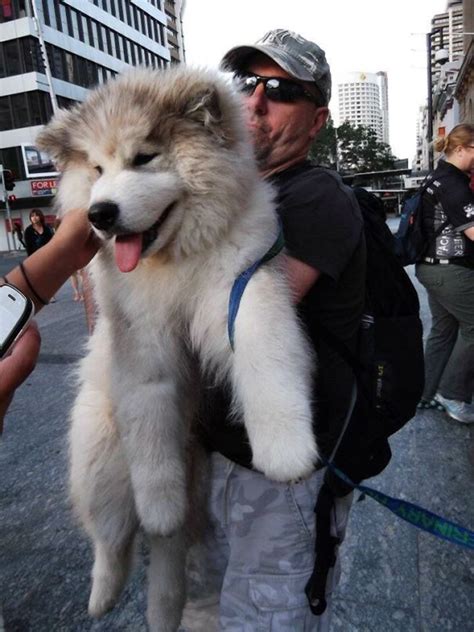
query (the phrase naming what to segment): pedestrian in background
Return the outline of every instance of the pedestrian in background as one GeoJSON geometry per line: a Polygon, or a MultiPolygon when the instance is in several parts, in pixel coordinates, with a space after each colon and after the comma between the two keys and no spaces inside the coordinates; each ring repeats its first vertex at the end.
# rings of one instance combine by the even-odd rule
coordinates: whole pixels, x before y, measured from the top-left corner
{"type": "Polygon", "coordinates": [[[28,256],[32,254],[40,248],[47,244],[52,238],[54,233],[52,228],[46,224],[45,218],[43,212],[39,209],[32,209],[29,216],[31,224],[25,229],[24,235],[25,245],[28,256]]]}
{"type": "Polygon", "coordinates": [[[425,346],[425,387],[420,408],[442,406],[448,415],[462,423],[474,423],[474,410],[471,405],[474,385],[474,194],[470,186],[471,175],[474,171],[474,125],[462,124],[457,126],[445,137],[438,139],[433,146],[436,150],[445,154],[429,178],[431,182],[423,197],[423,228],[428,244],[424,257],[416,266],[416,276],[427,291],[432,320],[432,326],[425,346]],[[434,233],[446,223],[440,234],[434,239],[434,233]]]}
{"type": "Polygon", "coordinates": [[[13,222],[13,232],[16,237],[21,245],[26,249],[23,232],[21,224],[17,222],[13,222]]]}

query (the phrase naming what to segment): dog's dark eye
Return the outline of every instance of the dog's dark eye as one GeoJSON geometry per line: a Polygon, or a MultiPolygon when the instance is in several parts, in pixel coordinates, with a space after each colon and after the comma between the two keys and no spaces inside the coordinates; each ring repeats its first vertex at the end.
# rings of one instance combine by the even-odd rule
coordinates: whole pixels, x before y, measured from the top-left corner
{"type": "Polygon", "coordinates": [[[103,171],[103,168],[102,167],[98,165],[99,166],[95,166],[94,168],[99,175],[102,175],[103,171]]]}
{"type": "Polygon", "coordinates": [[[133,158],[132,165],[135,166],[140,166],[148,163],[158,156],[158,155],[159,154],[156,153],[152,154],[138,154],[133,158]]]}

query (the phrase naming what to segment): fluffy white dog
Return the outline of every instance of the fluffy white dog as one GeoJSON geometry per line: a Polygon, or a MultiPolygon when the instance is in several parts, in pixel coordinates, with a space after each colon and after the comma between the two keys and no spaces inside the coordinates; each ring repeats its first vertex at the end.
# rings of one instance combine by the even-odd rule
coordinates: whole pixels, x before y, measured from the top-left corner
{"type": "Polygon", "coordinates": [[[218,74],[179,68],[161,72],[135,70],[93,91],[83,104],[57,115],[39,136],[38,144],[52,156],[64,173],[58,190],[61,208],[88,207],[91,224],[105,242],[92,265],[99,311],[98,324],[80,368],[80,390],[73,410],[70,437],[72,497],[77,511],[94,544],[95,558],[89,612],[98,617],[114,605],[126,579],[136,530],[140,525],[151,539],[148,614],[150,628],[162,632],[178,629],[184,600],[185,525],[193,479],[188,447],[197,389],[196,367],[218,380],[232,383],[234,404],[246,426],[253,453],[253,465],[271,479],[288,481],[309,475],[317,459],[311,408],[312,358],[297,319],[278,257],[258,269],[246,287],[235,324],[235,351],[231,349],[227,333],[228,301],[235,278],[269,249],[279,233],[271,189],[259,179],[245,128],[239,98],[218,74]]]}

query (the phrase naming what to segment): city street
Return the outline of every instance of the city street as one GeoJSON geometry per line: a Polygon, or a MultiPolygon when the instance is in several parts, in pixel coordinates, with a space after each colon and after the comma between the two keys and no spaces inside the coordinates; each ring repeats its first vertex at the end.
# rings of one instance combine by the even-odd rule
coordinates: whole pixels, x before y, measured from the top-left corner
{"type": "MultiPolygon", "coordinates": [[[[87,336],[83,304],[72,301],[72,288],[68,282],[57,295],[57,302],[46,307],[38,316],[43,342],[37,369],[18,391],[5,421],[4,433],[0,442],[0,608],[3,612],[3,630],[0,616],[0,632],[116,632],[120,631],[139,632],[146,629],[144,615],[146,604],[145,570],[147,558],[146,543],[141,543],[138,562],[118,606],[100,622],[91,621],[87,613],[92,553],[89,543],[75,523],[67,496],[67,445],[68,414],[74,395],[73,366],[83,354],[87,336]]],[[[342,557],[343,571],[336,597],[332,632],[471,632],[474,628],[474,552],[438,539],[407,524],[367,497],[354,505],[342,557]]],[[[384,473],[368,484],[388,494],[408,500],[474,530],[474,468],[472,460],[474,427],[462,426],[441,412],[428,410],[422,412],[392,439],[393,459],[384,473]]],[[[0,274],[7,272],[18,260],[8,255],[0,255],[0,274]]],[[[424,290],[420,289],[425,329],[430,326],[424,290]]],[[[192,629],[210,632],[207,623],[192,629]]]]}

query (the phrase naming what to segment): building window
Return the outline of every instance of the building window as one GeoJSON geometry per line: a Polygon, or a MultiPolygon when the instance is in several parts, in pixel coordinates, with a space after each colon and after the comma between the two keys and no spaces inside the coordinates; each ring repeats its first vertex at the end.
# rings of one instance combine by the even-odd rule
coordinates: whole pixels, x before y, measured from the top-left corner
{"type": "Polygon", "coordinates": [[[74,33],[72,19],[72,9],[71,9],[67,6],[65,7],[64,8],[65,13],[67,28],[67,32],[70,37],[74,37],[74,33]]]}
{"type": "Polygon", "coordinates": [[[77,21],[78,29],[79,40],[83,42],[86,42],[85,34],[84,29],[84,23],[85,17],[81,13],[75,12],[77,21]]]}
{"type": "Polygon", "coordinates": [[[124,57],[123,51],[122,38],[119,34],[114,31],[115,45],[115,51],[116,49],[118,59],[123,59],[124,57]]]}
{"type": "Polygon", "coordinates": [[[140,10],[139,11],[141,22],[141,32],[145,35],[147,35],[146,21],[146,17],[144,12],[140,10]]]}
{"type": "Polygon", "coordinates": [[[65,80],[72,83],[74,82],[74,64],[73,55],[67,51],[64,51],[64,57],[65,65],[64,63],[65,73],[65,80]]]}
{"type": "Polygon", "coordinates": [[[50,14],[49,13],[48,0],[42,0],[42,5],[44,18],[44,22],[47,26],[51,26],[50,14]]]}
{"type": "Polygon", "coordinates": [[[1,23],[29,16],[28,15],[26,0],[0,0],[0,23],[1,23]]]}
{"type": "Polygon", "coordinates": [[[132,20],[131,9],[129,0],[123,0],[125,5],[126,17],[126,23],[130,26],[132,26],[132,20]]]}
{"type": "Polygon", "coordinates": [[[104,40],[102,30],[102,26],[97,22],[95,22],[95,26],[97,31],[98,47],[101,51],[105,51],[104,44],[104,40]]]}
{"type": "Polygon", "coordinates": [[[131,60],[132,65],[137,65],[136,49],[136,45],[132,42],[130,42],[130,46],[131,60]]]}
{"type": "Polygon", "coordinates": [[[19,74],[23,72],[21,61],[20,52],[18,44],[18,40],[12,40],[3,43],[3,48],[5,59],[6,64],[7,76],[13,76],[19,74]]]}

